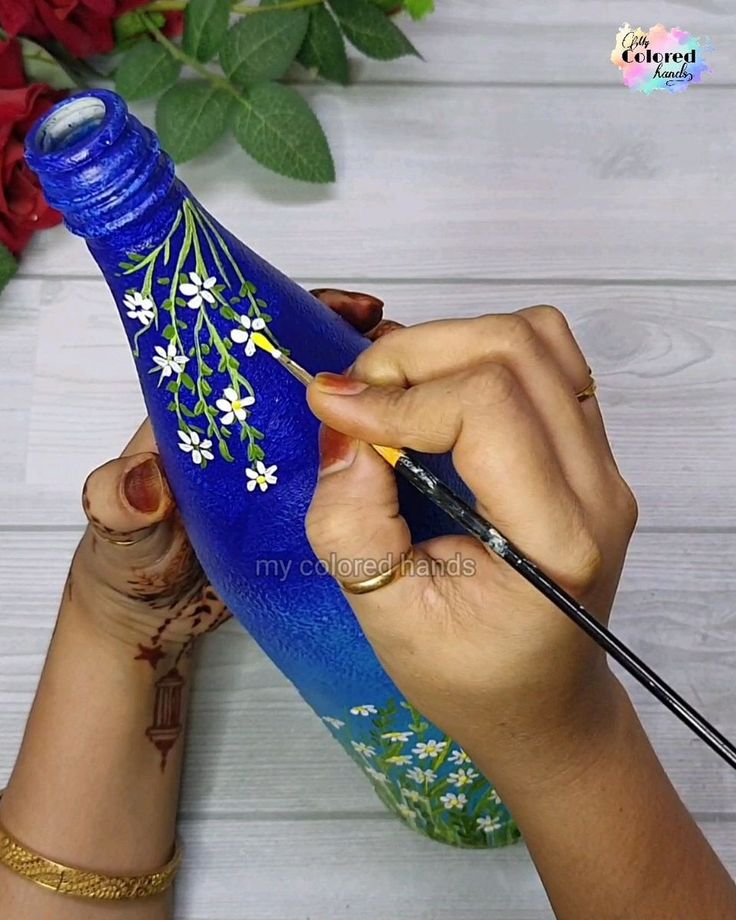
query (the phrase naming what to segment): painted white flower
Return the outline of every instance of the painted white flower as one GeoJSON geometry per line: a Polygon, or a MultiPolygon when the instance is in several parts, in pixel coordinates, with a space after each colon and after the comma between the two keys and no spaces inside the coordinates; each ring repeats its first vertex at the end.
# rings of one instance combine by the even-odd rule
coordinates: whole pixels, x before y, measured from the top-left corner
{"type": "Polygon", "coordinates": [[[463,786],[471,784],[479,775],[476,771],[470,768],[466,770],[461,768],[456,772],[451,772],[448,777],[450,783],[457,788],[462,788],[463,786]]]}
{"type": "Polygon", "coordinates": [[[422,797],[418,791],[401,787],[400,786],[400,790],[404,798],[408,799],[410,801],[415,802],[419,802],[422,797]]]}
{"type": "Polygon", "coordinates": [[[501,820],[497,817],[492,817],[487,814],[476,819],[476,823],[479,829],[485,832],[492,832],[501,829],[501,820]]]}
{"type": "Polygon", "coordinates": [[[435,757],[442,753],[447,746],[447,742],[431,739],[425,743],[419,741],[411,751],[418,756],[420,760],[429,757],[435,757]]]}
{"type": "Polygon", "coordinates": [[[345,726],[345,722],[339,719],[333,717],[325,716],[321,719],[333,728],[339,729],[345,726]]]}
{"type": "Polygon", "coordinates": [[[430,783],[435,781],[437,777],[436,773],[430,769],[424,770],[418,767],[414,767],[406,772],[407,777],[411,779],[418,784],[424,784],[426,781],[430,783]]]}
{"type": "Polygon", "coordinates": [[[248,414],[247,409],[255,403],[255,397],[248,395],[240,397],[233,387],[228,387],[223,392],[223,396],[216,401],[216,406],[223,414],[220,420],[222,424],[229,425],[233,423],[236,418],[239,421],[245,421],[248,414]]]}
{"type": "Polygon", "coordinates": [[[387,762],[395,764],[401,766],[407,765],[412,763],[412,757],[407,755],[395,755],[390,757],[386,758],[387,762]]]}
{"type": "Polygon", "coordinates": [[[250,468],[246,469],[247,485],[247,490],[253,492],[258,486],[262,492],[265,492],[270,485],[275,485],[277,482],[276,472],[278,468],[276,464],[266,468],[264,463],[260,460],[255,463],[255,469],[250,468]]]}
{"type": "Polygon", "coordinates": [[[367,774],[376,782],[387,783],[387,778],[384,774],[377,770],[371,767],[366,766],[364,769],[367,774]]]}
{"type": "Polygon", "coordinates": [[[363,756],[369,758],[375,755],[375,748],[363,742],[358,742],[352,741],[351,743],[355,751],[363,756]]]}
{"type": "Polygon", "coordinates": [[[494,803],[499,805],[501,804],[501,800],[495,788],[492,788],[488,796],[490,800],[494,803]]]}
{"type": "Polygon", "coordinates": [[[459,765],[470,762],[470,757],[461,749],[453,749],[448,758],[449,762],[459,765]]]}
{"type": "Polygon", "coordinates": [[[350,713],[353,715],[358,715],[366,717],[372,714],[376,714],[377,710],[375,706],[371,704],[365,704],[361,705],[358,705],[350,709],[350,713]]]}
{"type": "Polygon", "coordinates": [[[381,738],[387,740],[392,743],[399,743],[397,742],[406,743],[413,734],[411,731],[394,731],[381,734],[381,738]]]}
{"type": "Polygon", "coordinates": [[[169,377],[173,374],[179,376],[183,371],[189,359],[184,355],[177,353],[175,342],[171,341],[165,350],[160,344],[155,346],[155,353],[153,357],[154,364],[161,370],[160,379],[169,377]]]}
{"type": "Polygon", "coordinates": [[[457,794],[449,792],[439,797],[446,811],[454,808],[461,809],[467,804],[467,798],[464,793],[457,794]]]}
{"type": "Polygon", "coordinates": [[[127,309],[127,318],[139,320],[143,326],[148,326],[155,317],[153,300],[136,291],[136,292],[129,293],[124,296],[124,304],[127,309]]]}
{"type": "Polygon", "coordinates": [[[202,279],[200,275],[195,272],[189,272],[189,276],[191,283],[185,283],[181,284],[179,290],[184,296],[190,298],[187,302],[187,306],[192,309],[199,309],[204,302],[215,304],[215,297],[210,290],[216,285],[217,281],[216,277],[212,276],[202,279]]]}
{"type": "Polygon", "coordinates": [[[238,328],[231,330],[230,336],[233,342],[245,345],[245,353],[247,357],[251,357],[255,354],[256,346],[252,340],[252,332],[261,331],[266,328],[266,322],[260,317],[251,318],[243,313],[239,318],[240,324],[238,328]]]}
{"type": "Polygon", "coordinates": [[[405,818],[412,819],[416,816],[416,812],[409,806],[404,803],[400,803],[397,807],[398,812],[405,818]]]}
{"type": "Polygon", "coordinates": [[[187,432],[180,430],[177,432],[180,439],[179,448],[184,452],[190,454],[193,461],[196,465],[201,465],[204,460],[210,461],[214,459],[214,455],[211,450],[212,446],[212,441],[208,439],[201,439],[199,434],[195,431],[187,432]]]}

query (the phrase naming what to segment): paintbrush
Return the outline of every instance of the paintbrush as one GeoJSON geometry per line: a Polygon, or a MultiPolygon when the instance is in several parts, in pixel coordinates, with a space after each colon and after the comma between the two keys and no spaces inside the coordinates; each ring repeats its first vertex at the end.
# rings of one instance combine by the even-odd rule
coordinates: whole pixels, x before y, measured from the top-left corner
{"type": "MultiPolygon", "coordinates": [[[[608,654],[728,763],[736,769],[736,747],[603,624],[532,562],[495,527],[478,513],[425,466],[402,449],[371,444],[376,452],[410,483],[492,553],[511,566],[588,635],[608,654]]],[[[254,332],[251,337],[254,344],[269,354],[306,387],[313,379],[312,375],[278,349],[262,333],[254,332]]]]}

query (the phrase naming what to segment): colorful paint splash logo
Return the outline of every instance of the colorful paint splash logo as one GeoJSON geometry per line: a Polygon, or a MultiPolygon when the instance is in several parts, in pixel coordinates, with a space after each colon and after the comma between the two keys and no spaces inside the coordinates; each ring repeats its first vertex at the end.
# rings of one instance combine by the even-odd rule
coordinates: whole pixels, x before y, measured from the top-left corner
{"type": "Polygon", "coordinates": [[[682,92],[692,83],[701,83],[704,74],[712,72],[705,58],[705,54],[713,50],[709,41],[701,39],[677,28],[668,30],[661,24],[657,24],[647,31],[625,23],[616,34],[616,45],[611,54],[611,61],[622,71],[624,85],[633,90],[649,94],[660,89],[672,93],[682,92]]]}

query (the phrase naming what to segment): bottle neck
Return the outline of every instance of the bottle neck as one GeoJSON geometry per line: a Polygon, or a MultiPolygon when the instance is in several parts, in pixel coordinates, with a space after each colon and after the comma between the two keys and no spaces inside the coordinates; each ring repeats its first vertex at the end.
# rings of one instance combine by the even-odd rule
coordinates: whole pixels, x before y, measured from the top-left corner
{"type": "Polygon", "coordinates": [[[85,238],[93,250],[108,249],[127,251],[156,244],[168,231],[187,191],[175,178],[173,163],[161,149],[155,134],[129,113],[121,97],[106,90],[93,90],[68,97],[50,110],[29,135],[26,145],[26,158],[31,168],[37,173],[46,198],[52,206],[61,212],[68,228],[74,233],[85,238]]]}

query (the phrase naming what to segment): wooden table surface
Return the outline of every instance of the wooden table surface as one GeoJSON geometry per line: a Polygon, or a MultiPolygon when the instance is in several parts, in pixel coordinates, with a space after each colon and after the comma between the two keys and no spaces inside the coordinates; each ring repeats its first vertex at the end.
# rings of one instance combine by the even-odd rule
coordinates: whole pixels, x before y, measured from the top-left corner
{"type": "MultiPolygon", "coordinates": [[[[639,1],[633,9],[645,29],[658,21],[713,38],[713,75],[683,94],[643,96],[626,90],[609,58],[624,7],[606,0],[523,0],[502,4],[468,0],[437,0],[441,11],[429,22],[408,27],[427,62],[356,63],[357,83],[349,89],[304,87],[327,127],[338,167],[339,182],[327,189],[291,184],[249,162],[231,141],[179,172],[209,209],[254,248],[305,284],[357,287],[385,298],[391,316],[405,322],[506,310],[544,301],[564,308],[595,370],[614,448],[641,504],[641,518],[613,617],[620,634],[725,731],[736,736],[736,463],[735,185],[736,15],[729,0],[639,1]]],[[[389,816],[326,731],[240,628],[230,624],[205,643],[194,696],[182,806],[182,831],[188,852],[179,888],[177,917],[183,920],[374,920],[542,920],[552,913],[523,844],[496,852],[459,852],[416,836],[389,816]]],[[[67,566],[83,526],[78,497],[86,472],[117,453],[144,414],[133,367],[110,297],[82,243],[60,228],[37,237],[0,305],[0,775],[11,768],[41,668],[67,566]]],[[[736,776],[671,716],[634,687],[631,691],[658,751],[688,805],[726,863],[736,869],[736,776]]]]}

